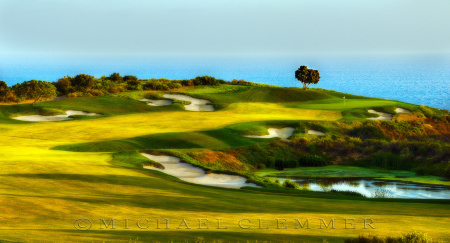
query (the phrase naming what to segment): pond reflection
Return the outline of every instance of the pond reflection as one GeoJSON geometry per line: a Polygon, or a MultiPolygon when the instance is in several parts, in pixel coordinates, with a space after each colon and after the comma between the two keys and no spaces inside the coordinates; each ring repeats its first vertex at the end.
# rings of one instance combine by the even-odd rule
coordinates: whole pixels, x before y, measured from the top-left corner
{"type": "Polygon", "coordinates": [[[343,191],[350,191],[357,192],[367,197],[405,198],[414,199],[450,199],[450,188],[449,186],[421,184],[399,181],[391,181],[371,179],[327,178],[314,179],[306,178],[300,179],[291,179],[300,185],[300,187],[308,188],[313,191],[328,191],[332,190],[343,191]]]}

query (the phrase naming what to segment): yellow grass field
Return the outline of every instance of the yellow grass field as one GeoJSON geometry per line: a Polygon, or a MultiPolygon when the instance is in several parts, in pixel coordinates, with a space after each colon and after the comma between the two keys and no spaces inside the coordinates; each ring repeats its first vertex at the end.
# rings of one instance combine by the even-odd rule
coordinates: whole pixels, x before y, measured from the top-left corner
{"type": "Polygon", "coordinates": [[[363,232],[385,236],[398,235],[406,230],[423,231],[436,238],[449,240],[448,228],[450,224],[450,205],[441,203],[392,200],[348,200],[325,197],[315,194],[288,194],[217,188],[186,183],[154,171],[134,170],[111,164],[111,153],[82,153],[52,150],[51,148],[58,145],[126,138],[157,133],[197,131],[222,127],[232,124],[243,122],[273,120],[336,120],[342,117],[338,111],[286,108],[280,104],[260,103],[236,103],[223,110],[208,112],[171,111],[154,113],[139,113],[92,119],[57,122],[0,125],[0,216],[2,223],[0,227],[0,240],[38,242],[42,241],[133,242],[169,242],[193,241],[197,237],[203,237],[208,240],[241,241],[257,241],[321,242],[324,238],[331,242],[341,242],[344,238],[357,236],[363,232]],[[336,229],[319,229],[321,217],[328,223],[332,218],[336,219],[336,229]],[[300,219],[302,224],[307,218],[311,218],[311,229],[295,229],[295,219],[300,219]],[[76,226],[85,227],[84,222],[77,226],[76,220],[82,218],[89,219],[93,226],[87,231],[77,230],[76,226]],[[163,219],[170,218],[170,229],[157,229],[157,218],[163,219]],[[344,218],[355,218],[356,229],[345,229],[344,218]],[[363,219],[373,219],[376,229],[364,229],[363,219]],[[115,218],[115,228],[100,223],[102,218],[107,222],[115,218]],[[277,220],[282,223],[286,218],[287,229],[277,229],[277,220]],[[208,223],[199,226],[199,219],[208,219],[208,223]],[[221,219],[221,225],[228,229],[218,229],[217,219],[221,219]],[[264,228],[269,224],[267,229],[259,229],[260,218],[264,228]],[[184,218],[190,229],[184,224],[179,227],[184,218]],[[125,224],[125,219],[129,219],[128,229],[125,224]],[[138,220],[144,228],[139,228],[138,220]],[[243,227],[239,227],[240,219],[243,227]]]}

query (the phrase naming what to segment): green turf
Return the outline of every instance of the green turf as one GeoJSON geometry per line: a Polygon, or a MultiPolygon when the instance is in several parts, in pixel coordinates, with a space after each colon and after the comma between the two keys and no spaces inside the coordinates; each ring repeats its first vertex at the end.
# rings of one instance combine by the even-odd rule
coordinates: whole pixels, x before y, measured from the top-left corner
{"type": "Polygon", "coordinates": [[[261,122],[251,122],[234,124],[220,129],[208,130],[195,132],[179,133],[162,133],[117,140],[109,140],[96,142],[76,144],[71,144],[54,147],[57,150],[63,150],[79,152],[113,152],[135,150],[168,149],[183,149],[204,148],[216,150],[239,147],[245,147],[253,145],[257,143],[266,143],[278,139],[253,139],[244,137],[244,135],[264,135],[268,134],[267,129],[270,127],[298,127],[298,121],[265,121],[261,122]]]}
{"type": "MultiPolygon", "coordinates": [[[[342,93],[317,89],[306,90],[289,88],[258,87],[224,85],[216,87],[200,87],[182,88],[182,92],[209,99],[221,109],[206,113],[184,111],[181,105],[152,107],[136,100],[148,92],[126,93],[118,96],[71,98],[48,102],[0,107],[0,180],[0,217],[2,221],[0,239],[8,241],[107,242],[171,241],[178,242],[191,241],[200,236],[207,240],[240,241],[260,241],[322,242],[323,238],[331,242],[341,242],[344,238],[355,237],[362,233],[372,233],[383,236],[397,235],[406,230],[424,231],[436,239],[449,240],[450,209],[448,200],[367,199],[322,193],[284,189],[228,189],[190,184],[157,171],[141,169],[142,165],[151,162],[139,154],[140,149],[170,149],[176,152],[198,149],[219,149],[248,146],[269,141],[259,141],[242,137],[247,134],[264,134],[267,127],[296,126],[301,121],[336,120],[341,118],[338,112],[343,111],[339,99],[342,93]],[[11,115],[53,112],[68,109],[102,113],[101,117],[59,122],[29,123],[12,120],[11,115]],[[354,230],[344,229],[341,222],[336,229],[318,229],[318,218],[332,219],[356,218],[358,228],[354,230]],[[130,219],[130,230],[118,223],[116,229],[99,229],[99,218],[118,220],[130,219]],[[218,229],[211,223],[210,229],[198,229],[198,218],[207,218],[213,223],[219,217],[229,226],[227,230],[218,229]],[[90,231],[76,231],[74,221],[80,218],[89,218],[95,224],[90,231]],[[291,222],[295,218],[315,220],[312,229],[295,229],[291,222]],[[156,218],[170,218],[173,225],[170,230],[155,229],[156,218]],[[362,218],[373,218],[378,229],[372,231],[360,228],[362,218]],[[138,229],[136,222],[141,218],[148,218],[152,225],[147,229],[138,229]],[[276,229],[276,218],[286,218],[289,222],[288,229],[276,229]],[[251,219],[251,229],[246,230],[239,228],[237,222],[244,218],[251,219]],[[176,229],[183,217],[187,219],[193,229],[176,229]],[[264,219],[271,224],[269,229],[258,229],[258,219],[264,219]],[[54,146],[72,151],[53,150],[54,146]]],[[[340,171],[332,167],[309,169],[309,174],[376,174],[382,176],[402,176],[404,172],[393,172],[345,167],[340,171]]],[[[349,101],[349,110],[397,106],[396,102],[345,95],[349,100],[358,99],[362,102],[349,101]]],[[[294,169],[292,174],[299,173],[300,169],[294,169]]]]}
{"type": "MultiPolygon", "coordinates": [[[[122,97],[111,96],[99,97],[84,97],[68,98],[57,100],[37,103],[33,106],[30,104],[8,105],[0,105],[0,120],[3,124],[7,123],[18,124],[27,122],[18,121],[10,119],[10,117],[25,115],[32,115],[36,114],[43,115],[47,115],[64,114],[64,110],[77,110],[101,114],[104,116],[121,115],[133,113],[151,112],[164,111],[183,110],[181,105],[175,105],[160,107],[149,106],[144,102],[128,98],[122,97]]],[[[128,95],[132,96],[132,92],[128,95]]]]}
{"type": "Polygon", "coordinates": [[[197,132],[179,133],[163,133],[118,140],[112,140],[88,143],[63,145],[55,147],[54,149],[81,152],[112,152],[132,150],[165,149],[186,149],[197,148],[220,149],[235,147],[239,147],[252,145],[256,143],[254,140],[243,137],[233,132],[233,130],[224,128],[225,129],[210,130],[197,132]]]}

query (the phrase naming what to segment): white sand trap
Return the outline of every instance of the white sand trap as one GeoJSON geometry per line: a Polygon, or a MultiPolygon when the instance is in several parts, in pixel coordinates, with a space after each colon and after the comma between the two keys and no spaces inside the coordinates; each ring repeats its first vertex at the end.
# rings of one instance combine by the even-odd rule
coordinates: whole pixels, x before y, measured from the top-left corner
{"type": "Polygon", "coordinates": [[[395,111],[397,113],[411,113],[411,111],[403,108],[396,108],[395,111]]]}
{"type": "Polygon", "coordinates": [[[308,130],[307,133],[310,134],[314,135],[321,136],[325,135],[325,133],[315,130],[308,130]]]}
{"type": "Polygon", "coordinates": [[[185,109],[191,111],[214,111],[214,106],[208,103],[212,103],[208,100],[203,99],[199,99],[185,95],[177,94],[164,94],[163,97],[166,98],[184,101],[188,101],[192,103],[188,105],[185,105],[185,109]]]}
{"type": "Polygon", "coordinates": [[[59,121],[71,119],[70,116],[78,115],[89,116],[100,116],[100,114],[94,113],[90,113],[82,111],[68,110],[67,110],[65,115],[44,116],[40,115],[22,116],[12,118],[14,119],[23,121],[38,122],[44,122],[59,121]]]}
{"type": "Polygon", "coordinates": [[[173,103],[172,100],[166,99],[160,99],[156,100],[148,99],[139,99],[139,101],[142,101],[147,102],[148,105],[153,106],[164,106],[171,105],[173,103]]]}
{"type": "Polygon", "coordinates": [[[376,110],[369,109],[368,112],[371,113],[378,114],[379,116],[380,117],[368,118],[370,120],[383,120],[390,121],[392,119],[392,115],[387,113],[380,112],[374,111],[376,110]]]}
{"type": "Polygon", "coordinates": [[[151,169],[161,171],[165,173],[176,177],[182,180],[193,183],[197,184],[206,185],[229,188],[240,188],[245,186],[260,187],[252,183],[246,183],[247,179],[244,177],[235,175],[219,174],[206,174],[204,170],[187,163],[180,162],[179,158],[171,156],[157,155],[153,155],[142,153],[142,155],[150,159],[159,163],[164,166],[164,169],[160,169],[152,166],[144,166],[145,169],[151,169]]]}
{"type": "Polygon", "coordinates": [[[247,186],[258,187],[258,186],[252,183],[246,183],[247,179],[241,176],[234,175],[216,174],[212,173],[214,174],[206,174],[202,176],[194,178],[186,178],[186,181],[193,183],[198,184],[213,186],[229,188],[239,188],[245,186],[247,186]]]}
{"type": "Polygon", "coordinates": [[[275,128],[268,128],[269,135],[264,135],[260,136],[254,135],[247,135],[244,137],[255,138],[273,138],[278,137],[284,139],[286,139],[292,135],[295,129],[291,127],[287,127],[279,129],[275,128]]]}

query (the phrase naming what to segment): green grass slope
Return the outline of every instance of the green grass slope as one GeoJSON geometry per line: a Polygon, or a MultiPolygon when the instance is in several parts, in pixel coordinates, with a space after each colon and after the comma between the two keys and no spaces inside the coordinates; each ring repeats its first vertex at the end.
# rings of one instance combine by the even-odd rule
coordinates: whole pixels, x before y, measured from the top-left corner
{"type": "MultiPolygon", "coordinates": [[[[368,199],[289,189],[274,190],[245,188],[240,190],[197,185],[185,182],[157,171],[141,169],[142,164],[152,163],[138,153],[143,149],[199,150],[241,148],[271,141],[260,141],[241,137],[246,134],[263,134],[268,126],[284,127],[297,124],[301,121],[335,121],[342,118],[339,100],[342,93],[322,90],[222,85],[217,87],[183,88],[178,91],[198,97],[210,99],[219,109],[213,112],[191,112],[183,110],[181,105],[152,107],[135,100],[143,94],[127,93],[129,98],[122,96],[71,98],[29,105],[0,106],[0,217],[3,223],[0,227],[0,241],[25,242],[53,241],[60,242],[193,242],[202,238],[207,241],[253,242],[257,241],[288,242],[341,242],[346,238],[368,233],[384,236],[397,235],[404,231],[415,230],[428,233],[434,239],[449,240],[450,213],[449,200],[416,200],[368,199]],[[29,123],[12,120],[11,116],[23,114],[48,114],[69,109],[103,113],[101,117],[58,122],[29,123]],[[89,219],[93,226],[83,232],[76,229],[78,219],[89,219]],[[336,229],[320,229],[320,218],[328,221],[336,218],[336,229]],[[296,228],[295,218],[303,221],[311,218],[311,229],[296,228]],[[344,218],[355,218],[356,229],[345,229],[344,218]],[[169,229],[157,228],[157,219],[170,219],[169,229]],[[363,229],[363,219],[373,218],[375,229],[363,229]],[[286,219],[286,229],[277,228],[277,219],[286,219]],[[109,221],[115,218],[115,227],[102,225],[102,219],[109,221]],[[208,219],[208,229],[199,226],[199,219],[208,219]],[[313,102],[328,102],[328,109],[322,108],[313,102]],[[217,228],[217,219],[222,219],[221,224],[227,229],[217,228]],[[269,229],[259,229],[260,218],[263,224],[269,229]],[[180,223],[185,219],[190,229],[180,223]],[[238,227],[240,221],[249,229],[238,227]],[[128,228],[124,220],[129,219],[128,228]],[[145,227],[139,228],[138,221],[145,227]]],[[[400,103],[346,95],[349,99],[362,99],[362,105],[349,101],[352,109],[395,106],[400,103]]]]}

